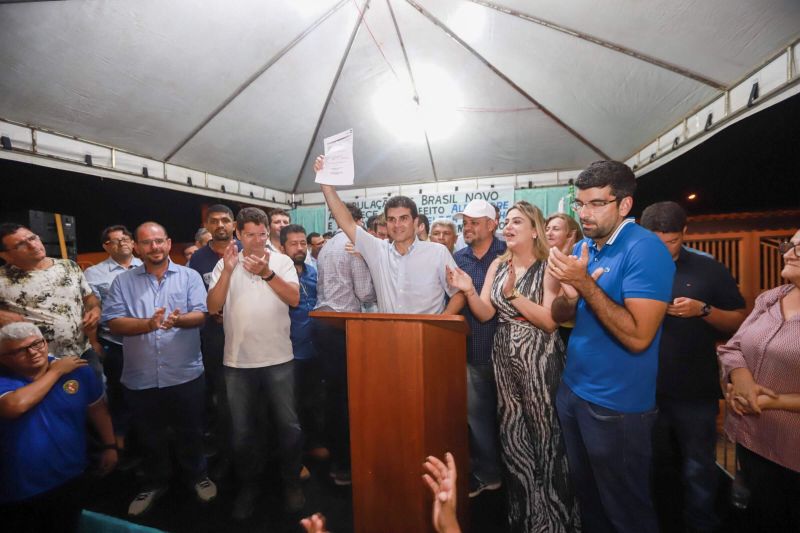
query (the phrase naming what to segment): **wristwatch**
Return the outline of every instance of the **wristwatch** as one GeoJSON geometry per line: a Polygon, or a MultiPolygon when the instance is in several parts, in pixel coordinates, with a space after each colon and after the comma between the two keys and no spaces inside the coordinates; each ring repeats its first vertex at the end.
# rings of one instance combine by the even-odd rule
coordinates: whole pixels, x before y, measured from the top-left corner
{"type": "Polygon", "coordinates": [[[705,303],[701,309],[701,317],[705,317],[707,316],[711,313],[712,307],[709,303],[705,303]]]}
{"type": "Polygon", "coordinates": [[[271,274],[269,276],[263,277],[262,278],[264,281],[268,283],[269,282],[275,277],[276,273],[274,270],[273,270],[271,274]]]}

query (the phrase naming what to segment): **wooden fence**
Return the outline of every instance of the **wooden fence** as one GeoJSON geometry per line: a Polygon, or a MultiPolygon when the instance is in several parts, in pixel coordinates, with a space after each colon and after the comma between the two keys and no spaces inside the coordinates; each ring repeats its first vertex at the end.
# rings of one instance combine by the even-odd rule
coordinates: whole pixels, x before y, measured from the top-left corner
{"type": "Polygon", "coordinates": [[[778,249],[779,243],[792,237],[796,229],[777,230],[745,231],[724,233],[688,234],[685,243],[689,247],[711,254],[728,268],[736,281],[748,305],[751,310],[755,299],[760,293],[783,283],[780,276],[783,261],[778,249]]]}

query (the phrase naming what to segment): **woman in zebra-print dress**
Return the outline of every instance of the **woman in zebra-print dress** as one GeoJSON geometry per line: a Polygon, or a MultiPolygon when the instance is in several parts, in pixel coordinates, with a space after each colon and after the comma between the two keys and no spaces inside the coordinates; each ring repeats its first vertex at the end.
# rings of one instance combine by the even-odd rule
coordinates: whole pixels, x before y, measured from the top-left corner
{"type": "Polygon", "coordinates": [[[581,530],[577,506],[569,483],[567,461],[560,428],[555,410],[554,399],[565,362],[564,347],[550,313],[550,305],[560,289],[558,282],[547,273],[545,261],[548,251],[544,238],[544,222],[540,210],[527,202],[518,202],[509,210],[503,232],[509,249],[490,266],[481,294],[477,295],[468,275],[459,269],[448,272],[450,284],[464,292],[471,310],[479,320],[487,320],[498,313],[499,321],[494,339],[492,356],[498,391],[498,411],[502,456],[506,474],[506,485],[509,502],[509,520],[512,532],[573,532],[581,530]]]}

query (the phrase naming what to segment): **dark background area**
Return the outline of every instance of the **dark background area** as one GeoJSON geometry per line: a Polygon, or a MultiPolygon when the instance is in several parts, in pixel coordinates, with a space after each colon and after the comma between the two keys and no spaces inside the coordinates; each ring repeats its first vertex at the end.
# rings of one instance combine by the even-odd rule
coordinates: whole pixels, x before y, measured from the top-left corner
{"type": "MultiPolygon", "coordinates": [[[[657,201],[674,200],[685,206],[690,214],[712,214],[800,207],[800,95],[796,95],[723,130],[683,155],[640,178],[633,214],[638,216],[645,207],[657,201]],[[690,192],[698,196],[693,202],[686,199],[690,192]]],[[[76,216],[78,252],[100,251],[99,234],[106,225],[121,223],[133,228],[145,220],[153,219],[164,224],[175,242],[189,242],[201,223],[202,206],[218,202],[214,198],[15,162],[0,160],[0,220],[11,210],[34,209],[76,216]]],[[[236,212],[244,204],[222,200],[236,212]]]]}
{"type": "Polygon", "coordinates": [[[766,211],[784,208],[800,208],[800,95],[796,95],[728,127],[689,151],[639,179],[633,214],[637,216],[649,205],[658,201],[673,200],[684,206],[690,215],[726,213],[749,211],[766,211]],[[689,193],[695,193],[698,197],[692,201],[687,200],[689,193]]]}

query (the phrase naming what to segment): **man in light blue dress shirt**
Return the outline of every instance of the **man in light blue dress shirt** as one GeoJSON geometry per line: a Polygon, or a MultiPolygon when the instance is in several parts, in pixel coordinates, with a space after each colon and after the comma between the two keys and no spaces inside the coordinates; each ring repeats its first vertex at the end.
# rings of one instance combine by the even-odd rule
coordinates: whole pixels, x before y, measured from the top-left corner
{"type": "MultiPolygon", "coordinates": [[[[142,264],[142,261],[133,255],[133,236],[129,229],[123,225],[114,225],[103,230],[101,240],[103,248],[109,255],[107,259],[85,270],[84,275],[92,290],[103,306],[112,282],[118,275],[142,264]]],[[[98,336],[104,352],[103,369],[107,382],[107,394],[117,445],[121,453],[125,446],[125,439],[129,423],[129,410],[125,404],[122,386],[120,381],[123,365],[122,337],[111,334],[106,324],[100,324],[98,336]]]]}
{"type": "MultiPolygon", "coordinates": [[[[403,196],[394,196],[387,201],[384,208],[388,231],[391,242],[373,236],[357,224],[332,185],[320,185],[327,204],[338,225],[353,243],[368,265],[377,294],[378,312],[383,313],[414,314],[458,314],[465,304],[465,298],[461,292],[449,286],[446,280],[446,267],[456,268],[455,262],[449,250],[441,244],[419,240],[416,233],[419,218],[416,204],[410,198],[403,196]],[[446,295],[451,298],[446,303],[446,295]]],[[[317,160],[314,170],[322,170],[324,157],[320,156],[317,160]]]]}
{"type": "Polygon", "coordinates": [[[119,275],[112,283],[104,304],[102,322],[108,324],[111,334],[123,336],[124,367],[121,380],[145,456],[143,464],[143,487],[129,507],[129,514],[135,516],[144,513],[166,489],[170,476],[169,453],[167,433],[170,427],[174,431],[179,465],[201,501],[207,502],[216,497],[216,486],[208,479],[202,445],[203,430],[204,380],[199,330],[206,316],[206,291],[200,276],[196,271],[173,263],[168,256],[172,243],[162,225],[147,221],[135,231],[136,249],[144,264],[119,275]]]}

